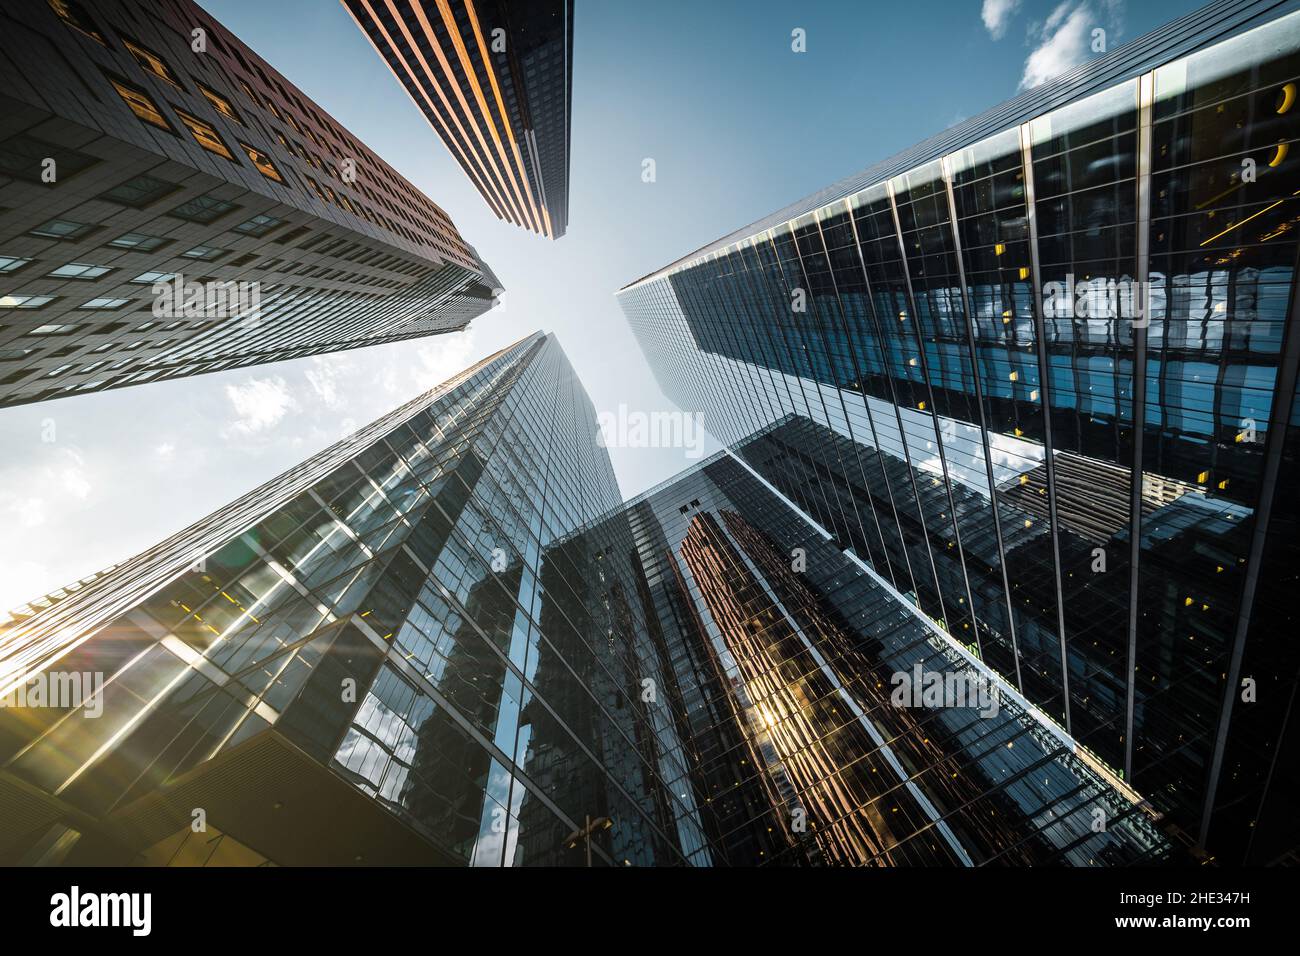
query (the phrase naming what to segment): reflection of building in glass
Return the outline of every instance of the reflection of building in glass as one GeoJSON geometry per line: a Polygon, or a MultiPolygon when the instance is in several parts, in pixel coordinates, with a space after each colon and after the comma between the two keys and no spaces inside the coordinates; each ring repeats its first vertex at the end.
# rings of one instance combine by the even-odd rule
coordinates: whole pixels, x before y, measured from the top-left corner
{"type": "Polygon", "coordinates": [[[553,239],[564,235],[567,227],[572,74],[573,0],[529,0],[525,4],[498,0],[456,0],[434,3],[423,0],[342,0],[345,7],[498,217],[553,239]]]}
{"type": "Polygon", "coordinates": [[[623,506],[591,404],[554,338],[536,334],[492,356],[148,551],[26,607],[0,629],[0,859],[28,863],[581,865],[586,853],[564,841],[586,818],[614,821],[592,838],[598,865],[1149,863],[1177,858],[1149,806],[1009,692],[990,710],[944,700],[900,708],[888,699],[892,676],[920,665],[933,672],[976,675],[974,662],[734,459],[721,457],[623,506]],[[9,691],[84,674],[94,678],[80,699],[11,697],[9,691]],[[806,558],[800,571],[784,562],[796,550],[806,558]]]}
{"type": "MultiPolygon", "coordinates": [[[[700,745],[693,763],[709,780],[734,776],[749,789],[744,800],[733,800],[720,821],[704,817],[707,834],[751,834],[758,862],[789,865],[1113,865],[1157,862],[1171,857],[1171,848],[1136,797],[1048,721],[1025,707],[1006,686],[957,649],[950,639],[733,458],[722,454],[627,505],[670,660],[679,661],[677,686],[708,688],[709,707],[701,706],[692,743],[711,741],[703,722],[709,718],[729,736],[741,729],[744,744],[734,750],[700,745]],[[993,707],[946,700],[934,706],[898,706],[890,695],[899,676],[917,670],[983,682],[993,707]]],[[[704,807],[715,809],[714,791],[701,789],[704,807]]]]}
{"type": "Polygon", "coordinates": [[[1218,3],[728,236],[626,287],[619,298],[667,393],[688,409],[709,409],[711,430],[847,547],[1168,813],[1189,841],[1228,861],[1270,862],[1300,845],[1296,766],[1284,751],[1300,655],[1289,637],[1297,573],[1295,470],[1296,368],[1300,355],[1294,287],[1300,205],[1296,152],[1300,17],[1263,2],[1218,3]]]}
{"type": "Polygon", "coordinates": [[[490,309],[500,284],[444,212],[194,3],[136,0],[115,5],[53,0],[5,6],[0,26],[0,407],[453,331],[490,309]]]}

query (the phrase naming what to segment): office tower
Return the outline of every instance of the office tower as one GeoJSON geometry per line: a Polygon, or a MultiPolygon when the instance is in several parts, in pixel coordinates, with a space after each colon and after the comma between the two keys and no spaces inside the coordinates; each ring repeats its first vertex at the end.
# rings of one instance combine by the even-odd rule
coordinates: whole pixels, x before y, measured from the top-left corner
{"type": "Polygon", "coordinates": [[[1149,799],[1189,843],[1225,863],[1274,863],[1296,853],[1300,785],[1292,704],[1297,676],[1293,599],[1300,567],[1296,547],[1296,373],[1300,352],[1294,285],[1299,215],[1296,148],[1300,21],[1291,4],[1228,2],[1207,7],[721,239],[624,288],[619,299],[666,393],[685,408],[705,410],[706,426],[859,558],[1149,799]]]}
{"type": "Polygon", "coordinates": [[[1145,803],[930,622],[736,457],[723,452],[624,506],[635,538],[654,627],[682,714],[709,851],[718,864],[929,866],[1147,865],[1181,859],[1145,803]],[[901,694],[908,680],[919,693],[922,675],[968,690],[940,700],[901,694]],[[989,694],[981,706],[973,687],[989,694]]]}
{"type": "Polygon", "coordinates": [[[345,7],[498,217],[552,239],[564,236],[568,222],[573,23],[573,0],[456,0],[434,3],[423,0],[342,0],[345,7]]]}
{"type": "Polygon", "coordinates": [[[498,282],[439,208],[191,0],[52,0],[5,5],[0,24],[0,407],[457,330],[491,307],[498,282]]]}
{"type": "Polygon", "coordinates": [[[481,362],[144,553],[24,608],[0,632],[0,860],[29,863],[582,865],[588,841],[570,836],[593,820],[593,865],[919,864],[1131,864],[1177,859],[1151,808],[1012,695],[888,702],[893,673],[982,674],[938,632],[733,459],[722,457],[622,507],[590,402],[554,338],[537,333],[481,362]],[[782,563],[799,548],[807,573],[782,563]]]}
{"type": "Polygon", "coordinates": [[[513,852],[521,807],[550,834],[527,862],[564,859],[563,838],[588,809],[523,780],[515,765],[540,750],[575,796],[618,814],[623,834],[635,835],[637,811],[602,793],[606,776],[589,749],[621,734],[567,670],[557,694],[538,695],[550,666],[542,652],[543,597],[577,581],[541,556],[555,538],[619,503],[608,455],[596,443],[595,413],[556,341],[537,333],[485,360],[140,555],[19,616],[0,632],[3,745],[3,852],[7,859],[54,849],[68,861],[82,861],[490,864],[513,852]],[[32,688],[88,674],[81,699],[32,698],[32,688]],[[197,809],[212,827],[197,834],[190,825],[197,809]],[[572,731],[556,731],[560,718],[586,721],[572,731]]]}

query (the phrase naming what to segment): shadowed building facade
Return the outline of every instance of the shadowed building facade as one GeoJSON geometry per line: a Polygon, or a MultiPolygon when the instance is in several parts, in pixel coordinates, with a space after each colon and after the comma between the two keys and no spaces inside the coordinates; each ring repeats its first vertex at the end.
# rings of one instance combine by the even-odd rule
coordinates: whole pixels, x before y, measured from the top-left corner
{"type": "Polygon", "coordinates": [[[854,554],[1166,813],[1186,841],[1227,863],[1284,861],[1300,846],[1293,704],[1300,658],[1290,637],[1300,556],[1296,552],[1296,376],[1300,345],[1294,286],[1300,205],[1296,156],[1300,21],[1292,3],[1224,2],[1205,8],[738,231],[624,288],[618,297],[665,391],[685,409],[706,409],[712,431],[854,554]]]}
{"type": "Polygon", "coordinates": [[[500,284],[444,212],[191,0],[45,0],[5,6],[0,24],[0,407],[454,331],[493,306],[500,284]]]}
{"type": "Polygon", "coordinates": [[[435,3],[422,0],[342,0],[344,6],[498,217],[552,239],[565,235],[568,219],[574,0],[457,0],[435,3]]]}
{"type": "Polygon", "coordinates": [[[592,838],[595,865],[1110,865],[1162,863],[1178,857],[1150,807],[1010,692],[982,702],[889,699],[895,675],[915,669],[984,679],[973,660],[736,460],[721,456],[623,506],[590,402],[554,338],[538,333],[494,355],[142,554],[27,606],[0,629],[0,858],[12,863],[582,865],[586,849],[565,839],[588,818],[613,821],[592,838]]]}

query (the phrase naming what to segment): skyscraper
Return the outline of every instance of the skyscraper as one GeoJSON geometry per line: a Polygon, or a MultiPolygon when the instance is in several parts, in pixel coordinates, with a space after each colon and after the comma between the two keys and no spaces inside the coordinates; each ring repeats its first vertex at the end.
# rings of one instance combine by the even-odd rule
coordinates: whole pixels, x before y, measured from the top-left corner
{"type": "Polygon", "coordinates": [[[572,76],[573,0],[535,0],[517,4],[504,0],[452,0],[435,4],[421,0],[342,0],[345,7],[498,217],[550,238],[560,238],[567,230],[572,76]]]}
{"type": "Polygon", "coordinates": [[[1300,351],[1294,282],[1300,214],[1295,154],[1300,18],[1292,3],[1216,3],[747,226],[624,288],[618,297],[665,391],[686,409],[707,409],[709,428],[854,554],[1153,802],[1192,844],[1229,863],[1277,861],[1299,846],[1293,700],[1300,658],[1290,637],[1299,564],[1296,551],[1296,374],[1300,351]]]}
{"type": "Polygon", "coordinates": [[[499,282],[437,206],[190,0],[167,4],[156,0],[53,0],[5,6],[0,17],[0,407],[457,330],[492,306],[499,282]]]}
{"type": "Polygon", "coordinates": [[[793,865],[954,866],[1154,864],[1182,859],[1145,802],[934,625],[737,458],[721,453],[626,505],[645,582],[646,599],[682,713],[704,831],[714,863],[793,865]]]}
{"type": "MultiPolygon", "coordinates": [[[[521,714],[545,707],[525,691],[524,677],[537,670],[542,588],[562,583],[542,567],[542,550],[557,536],[619,501],[608,458],[595,441],[595,413],[554,339],[536,335],[503,350],[156,546],[14,621],[2,632],[4,691],[38,685],[42,674],[100,675],[102,694],[52,705],[13,695],[2,708],[7,851],[56,825],[75,830],[73,860],[204,858],[304,863],[396,862],[489,863],[510,851],[525,784],[515,776],[515,753],[531,745],[521,714]],[[199,809],[215,830],[194,833],[189,818],[199,809]]],[[[598,770],[577,742],[563,754],[563,779],[593,798],[598,770]]],[[[560,855],[565,825],[549,792],[536,795],[556,832],[545,852],[560,855]]],[[[611,732],[591,719],[590,733],[611,732]]]]}
{"type": "Polygon", "coordinates": [[[538,333],[494,355],[149,550],[25,609],[0,630],[0,860],[29,863],[582,865],[587,846],[570,835],[595,820],[591,857],[596,865],[1040,864],[1095,865],[1168,862],[1178,854],[1149,806],[978,665],[732,457],[720,457],[622,506],[590,402],[554,338],[538,333]],[[921,693],[922,674],[964,689],[960,699],[921,693]],[[916,693],[892,699],[899,678],[917,681],[916,693]]]}

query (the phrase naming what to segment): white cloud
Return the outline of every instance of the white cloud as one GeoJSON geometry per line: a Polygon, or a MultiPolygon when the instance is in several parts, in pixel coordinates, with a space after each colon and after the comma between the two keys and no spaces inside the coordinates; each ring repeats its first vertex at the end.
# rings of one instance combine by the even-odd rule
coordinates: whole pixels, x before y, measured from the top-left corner
{"type": "Polygon", "coordinates": [[[280,422],[297,404],[283,378],[276,376],[262,379],[253,378],[240,385],[226,385],[225,392],[238,417],[235,421],[229,423],[224,432],[247,436],[270,429],[280,422]]]}
{"type": "Polygon", "coordinates": [[[23,528],[35,528],[46,522],[45,502],[43,498],[31,496],[25,497],[7,495],[0,499],[0,512],[8,516],[23,528]]]}
{"type": "Polygon", "coordinates": [[[342,356],[318,356],[313,358],[311,367],[305,370],[304,374],[314,394],[326,407],[337,408],[347,403],[341,388],[343,377],[354,372],[354,367],[342,356]]]}
{"type": "Polygon", "coordinates": [[[59,456],[62,460],[62,464],[54,466],[54,476],[66,491],[78,499],[85,500],[91,491],[91,484],[87,476],[83,457],[76,449],[60,449],[59,456]]]}
{"type": "Polygon", "coordinates": [[[174,459],[175,453],[175,445],[170,442],[164,442],[154,447],[154,454],[160,461],[168,462],[174,459]]]}
{"type": "Polygon", "coordinates": [[[1011,19],[1018,10],[1021,4],[1021,0],[983,0],[981,15],[984,24],[989,33],[994,40],[1000,39],[1005,35],[1011,19]]]}
{"type": "Polygon", "coordinates": [[[1035,31],[1037,46],[1026,59],[1020,89],[1029,89],[1045,83],[1083,63],[1091,54],[1092,30],[1100,25],[1089,3],[1065,0],[1056,7],[1043,25],[1035,31]]]}
{"type": "Polygon", "coordinates": [[[474,359],[474,337],[473,328],[434,337],[428,343],[419,345],[414,352],[419,365],[412,370],[412,378],[417,389],[424,391],[441,384],[451,377],[466,369],[474,359]]]}

